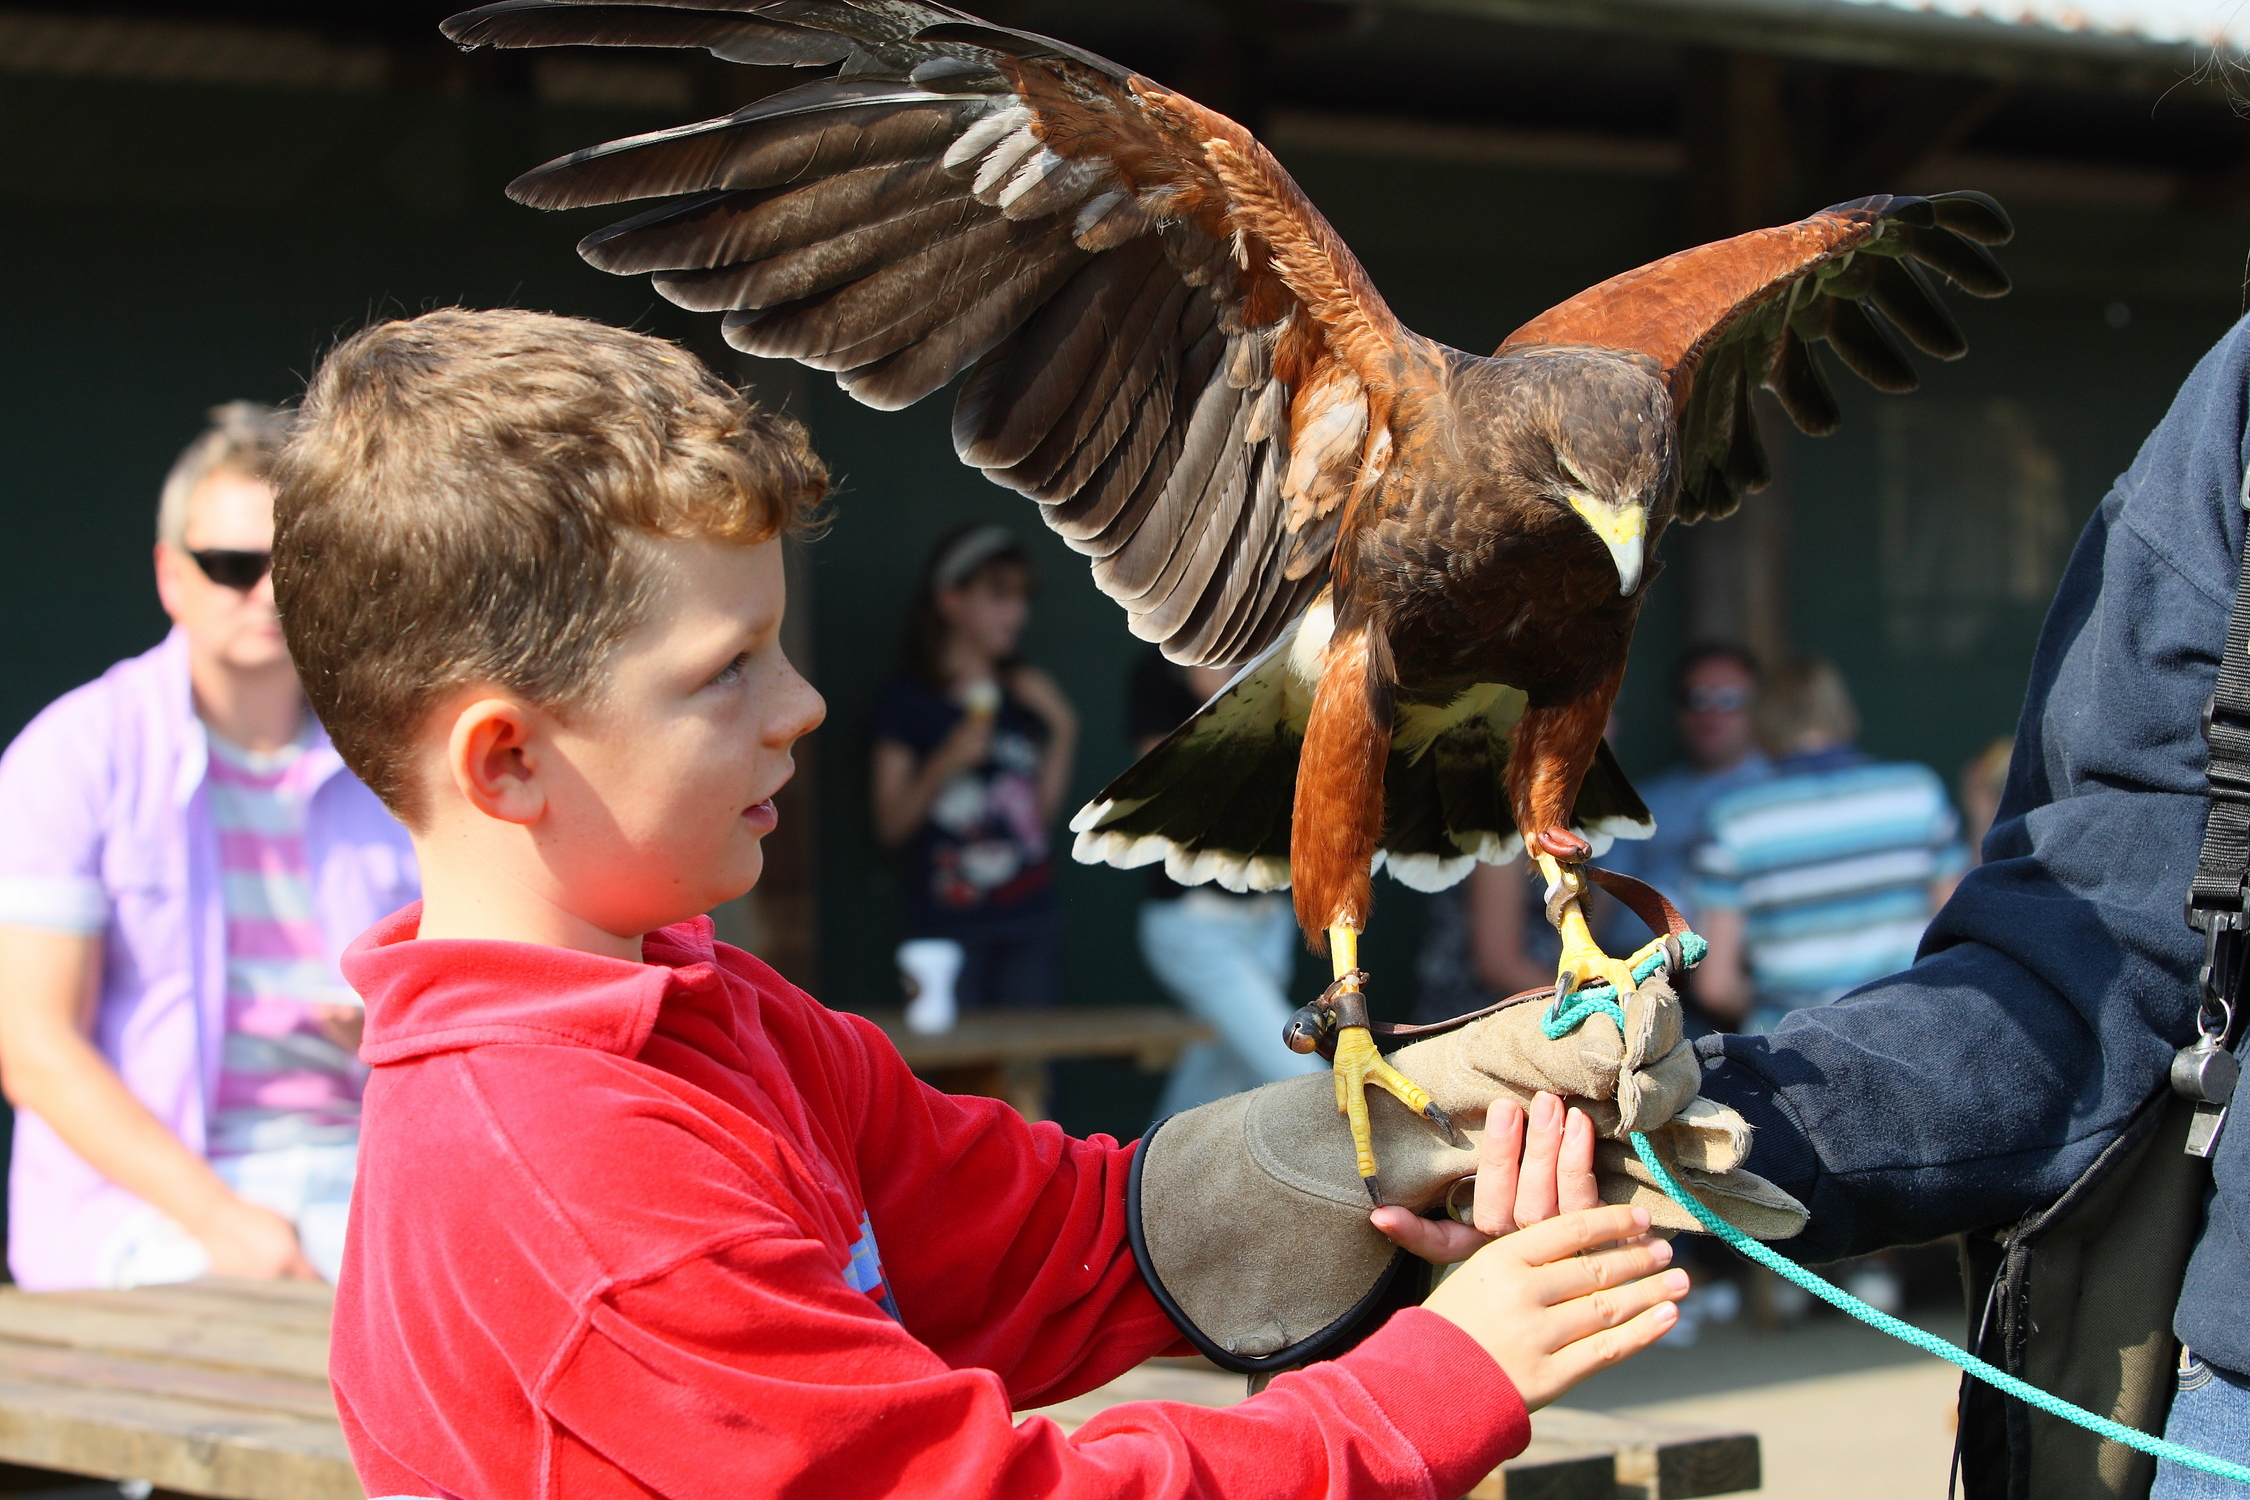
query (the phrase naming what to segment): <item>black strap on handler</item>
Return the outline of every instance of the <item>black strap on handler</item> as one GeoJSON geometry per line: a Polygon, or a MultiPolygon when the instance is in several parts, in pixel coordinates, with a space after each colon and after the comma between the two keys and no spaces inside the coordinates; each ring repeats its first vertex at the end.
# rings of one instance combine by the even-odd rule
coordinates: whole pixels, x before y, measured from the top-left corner
{"type": "MultiPolygon", "coordinates": [[[[2198,861],[2185,910],[2188,925],[2203,934],[2205,951],[2199,974],[2198,1038],[2175,1056],[2170,1079],[2173,1092],[2195,1104],[2195,1118],[2185,1147],[2189,1154],[2208,1158],[2223,1127],[2239,1069],[2230,1049],[2236,1037],[2236,1011],[2250,901],[2250,534],[2247,535],[2214,692],[2202,712],[2202,730],[2208,746],[2207,776],[2211,799],[2198,861]]],[[[2246,473],[2240,500],[2250,512],[2250,473],[2246,473]]]]}

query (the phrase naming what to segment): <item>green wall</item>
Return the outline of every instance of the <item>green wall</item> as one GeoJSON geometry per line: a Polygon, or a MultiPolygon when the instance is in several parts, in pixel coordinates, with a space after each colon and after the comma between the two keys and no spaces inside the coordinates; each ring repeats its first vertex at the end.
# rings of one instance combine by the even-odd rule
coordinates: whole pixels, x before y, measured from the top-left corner
{"type": "MultiPolygon", "coordinates": [[[[0,552],[0,729],[12,734],[43,702],[160,635],[147,561],[155,487],[208,405],[233,396],[288,398],[326,343],[370,318],[455,301],[554,308],[711,343],[711,335],[631,282],[585,269],[569,245],[602,216],[538,216],[501,199],[507,177],[562,150],[667,121],[485,97],[317,95],[230,89],[14,80],[0,94],[0,196],[11,232],[0,240],[0,495],[12,544],[0,552]]],[[[2013,720],[2032,641],[2061,551],[2197,356],[2237,315],[2244,226],[2232,219],[2025,209],[2009,259],[2023,290],[2005,303],[1960,305],[1975,351],[1903,401],[1848,388],[1842,434],[1789,446],[1794,622],[1802,645],[1837,657],[1861,698],[1871,748],[1928,761],[1946,773],[2013,720]]],[[[832,706],[818,743],[822,993],[833,1004],[865,1007],[895,998],[887,956],[897,932],[888,871],[865,834],[865,716],[892,665],[904,605],[932,538],[967,517],[1007,520],[1033,542],[1045,580],[1027,653],[1059,676],[1086,722],[1076,791],[1089,794],[1126,762],[1121,699],[1133,642],[1076,557],[1040,528],[1028,502],[986,485],[951,459],[945,397],[891,416],[858,409],[816,374],[795,401],[841,479],[833,530],[810,549],[815,677],[832,706]]],[[[1289,162],[1409,324],[1452,344],[1487,350],[1521,320],[1590,282],[1676,248],[1677,192],[1669,181],[1307,156],[1289,162]]],[[[1155,994],[1132,948],[1139,875],[1071,866],[1063,871],[1070,999],[1119,1004],[1155,994]]],[[[1652,770],[1671,755],[1660,680],[1683,640],[1676,579],[1654,584],[1622,710],[1627,765],[1652,770]]],[[[1078,1129],[1137,1130],[1157,1083],[1126,1068],[1089,1065],[1063,1073],[1062,1118],[1078,1129]]],[[[1420,900],[1386,881],[1368,946],[1379,1010],[1405,1006],[1420,900]]]]}
{"type": "Polygon", "coordinates": [[[0,730],[11,735],[42,703],[162,635],[148,562],[157,489],[173,456],[201,427],[204,409],[227,398],[292,399],[325,346],[371,319],[453,303],[551,308],[678,335],[690,324],[640,284],[587,269],[568,248],[597,218],[540,215],[505,202],[498,189],[515,172],[579,142],[655,123],[614,113],[540,110],[527,101],[304,94],[273,91],[10,80],[0,92],[0,201],[8,229],[0,243],[0,498],[11,542],[0,554],[0,630],[10,668],[0,682],[0,730]]]}

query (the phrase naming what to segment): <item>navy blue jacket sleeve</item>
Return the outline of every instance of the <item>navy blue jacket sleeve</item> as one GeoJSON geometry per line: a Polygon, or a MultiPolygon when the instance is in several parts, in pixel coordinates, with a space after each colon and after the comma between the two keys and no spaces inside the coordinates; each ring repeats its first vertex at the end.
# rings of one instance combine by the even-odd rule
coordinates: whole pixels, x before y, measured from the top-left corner
{"type": "MultiPolygon", "coordinates": [[[[2207,805],[2200,713],[2213,688],[2243,546],[2246,381],[2250,381],[2250,320],[2208,353],[2082,534],[2043,629],[2018,730],[2011,776],[1985,856],[1930,927],[1915,966],[1822,1008],[1792,1013],[1771,1037],[1714,1037],[1703,1040],[1706,1095],[1742,1109],[1758,1129],[1748,1165],[1806,1201],[1812,1222],[1790,1252],[1817,1261],[2009,1222],[2060,1194],[2159,1086],[2175,1048],[2192,1038],[2201,941],[2182,920],[2207,805]]],[[[2222,1194],[2231,1154],[2250,1164],[2250,1128],[2221,1137],[2222,1194]]]]}

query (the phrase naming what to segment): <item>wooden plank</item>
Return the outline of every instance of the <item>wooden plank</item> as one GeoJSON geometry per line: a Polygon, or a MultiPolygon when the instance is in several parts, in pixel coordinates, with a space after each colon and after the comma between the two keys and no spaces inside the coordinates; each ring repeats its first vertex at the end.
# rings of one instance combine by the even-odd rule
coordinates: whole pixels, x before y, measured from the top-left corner
{"type": "Polygon", "coordinates": [[[307,1304],[333,1309],[334,1287],[316,1280],[239,1278],[213,1276],[191,1283],[182,1283],[242,1298],[307,1304]]]}
{"type": "Polygon", "coordinates": [[[1621,1493],[1617,1485],[1615,1455],[1604,1449],[1534,1437],[1523,1452],[1505,1463],[1471,1490],[1465,1500],[1616,1500],[1621,1493]]]}
{"type": "Polygon", "coordinates": [[[1534,1415],[1533,1426],[1536,1437],[1605,1448],[1616,1452],[1618,1495],[1636,1500],[1682,1500],[1758,1489],[1762,1483],[1760,1449],[1756,1433],[1648,1421],[1565,1407],[1549,1407],[1534,1415]]]}
{"type": "Polygon", "coordinates": [[[124,1291],[88,1290],[43,1294],[68,1299],[75,1305],[100,1307],[111,1310],[252,1323],[326,1336],[333,1320],[332,1300],[309,1301],[273,1299],[242,1295],[231,1286],[209,1282],[190,1282],[141,1287],[124,1291]]]}
{"type": "Polygon", "coordinates": [[[1038,1062],[1070,1057],[1131,1057],[1150,1067],[1168,1066],[1183,1047],[1214,1035],[1208,1025],[1179,1010],[1164,1006],[1060,1008],[1042,1011],[973,1012],[963,1016],[951,1032],[923,1036],[906,1030],[901,1010],[867,1012],[866,1018],[884,1030],[909,1066],[915,1070],[999,1065],[1014,1061],[1038,1062]]]}
{"type": "Polygon", "coordinates": [[[313,1421],[334,1421],[337,1413],[328,1382],[218,1369],[207,1365],[187,1364],[0,1340],[0,1378],[32,1383],[164,1396],[313,1421]]]}
{"type": "Polygon", "coordinates": [[[108,1478],[143,1478],[162,1488],[232,1500],[363,1500],[338,1424],[267,1416],[175,1398],[75,1388],[0,1376],[0,1460],[108,1478]]]}
{"type": "Polygon", "coordinates": [[[0,1339],[165,1359],[326,1380],[328,1345],[325,1334],[168,1311],[123,1311],[67,1293],[25,1293],[0,1291],[0,1339]]]}

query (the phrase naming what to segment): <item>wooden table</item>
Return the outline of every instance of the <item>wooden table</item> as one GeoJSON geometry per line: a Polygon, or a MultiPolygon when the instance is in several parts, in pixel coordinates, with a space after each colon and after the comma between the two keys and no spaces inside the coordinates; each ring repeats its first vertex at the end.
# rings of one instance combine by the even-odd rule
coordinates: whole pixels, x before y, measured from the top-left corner
{"type": "Polygon", "coordinates": [[[868,1017],[886,1032],[910,1067],[934,1086],[950,1092],[1003,1098],[1030,1120],[1048,1119],[1047,1064],[1061,1059],[1123,1058],[1153,1072],[1169,1068],[1186,1046],[1212,1038],[1211,1027],[1191,1015],[1166,1005],[1127,1007],[1059,1007],[1054,1009],[969,1012],[948,1032],[926,1036],[907,1030],[900,1010],[868,1012],[868,1017]]]}
{"type": "MultiPolygon", "coordinates": [[[[338,1424],[326,1375],[331,1293],[319,1283],[212,1281],[120,1292],[24,1293],[0,1289],[0,1461],[81,1476],[152,1481],[161,1491],[249,1500],[359,1500],[362,1495],[338,1424]]],[[[56,1479],[0,1474],[0,1486],[17,1490],[52,1487],[56,1479]]]]}
{"type": "MultiPolygon", "coordinates": [[[[1758,1437],[1753,1433],[1664,1424],[1552,1406],[1534,1415],[1531,1445],[1479,1483],[1465,1500],[1686,1500],[1758,1489],[1761,1482],[1758,1437]]],[[[1067,1430],[1075,1430],[1103,1410],[1126,1401],[1161,1400],[1223,1408],[1245,1398],[1246,1382],[1198,1359],[1150,1361],[1096,1391],[1040,1410],[1067,1430]]]]}
{"type": "MultiPolygon", "coordinates": [[[[214,1280],[121,1292],[25,1293],[0,1289],[0,1493],[60,1487],[76,1476],[152,1481],[159,1494],[226,1497],[230,1500],[363,1500],[335,1415],[326,1376],[331,1300],[327,1288],[312,1284],[214,1280]]],[[[1468,1500],[1679,1500],[1757,1488],[1759,1455],[1756,1435],[1670,1426],[1552,1407],[1534,1416],[1532,1446],[1474,1488],[1468,1500]]],[[[1153,1398],[1223,1408],[1244,1398],[1244,1381],[1197,1360],[1154,1360],[1087,1394],[1040,1411],[1071,1431],[1114,1404],[1153,1398]]]]}

